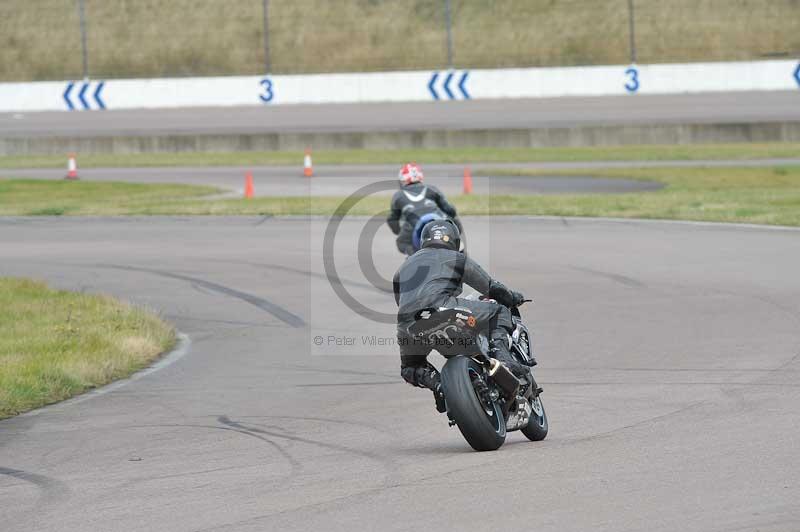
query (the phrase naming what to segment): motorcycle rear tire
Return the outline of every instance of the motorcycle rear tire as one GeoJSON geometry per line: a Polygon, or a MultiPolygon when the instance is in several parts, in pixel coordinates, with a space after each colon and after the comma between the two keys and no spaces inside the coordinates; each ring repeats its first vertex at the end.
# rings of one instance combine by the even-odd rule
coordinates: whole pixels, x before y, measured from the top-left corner
{"type": "Polygon", "coordinates": [[[483,369],[478,363],[466,356],[456,356],[447,361],[442,370],[442,387],[445,397],[449,415],[456,423],[460,431],[471,447],[477,451],[489,451],[498,449],[504,442],[506,437],[506,421],[499,405],[495,402],[491,403],[492,410],[491,414],[487,413],[483,403],[479,398],[473,385],[472,375],[483,376],[483,369]]]}

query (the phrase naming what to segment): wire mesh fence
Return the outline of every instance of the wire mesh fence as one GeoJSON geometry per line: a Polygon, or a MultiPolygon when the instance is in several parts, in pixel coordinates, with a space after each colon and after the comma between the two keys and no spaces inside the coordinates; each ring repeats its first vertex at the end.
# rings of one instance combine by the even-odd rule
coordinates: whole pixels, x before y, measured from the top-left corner
{"type": "Polygon", "coordinates": [[[160,0],[1,0],[0,5],[0,81],[56,79],[271,74],[513,67],[742,60],[797,56],[800,52],[800,0],[539,0],[160,0]]]}

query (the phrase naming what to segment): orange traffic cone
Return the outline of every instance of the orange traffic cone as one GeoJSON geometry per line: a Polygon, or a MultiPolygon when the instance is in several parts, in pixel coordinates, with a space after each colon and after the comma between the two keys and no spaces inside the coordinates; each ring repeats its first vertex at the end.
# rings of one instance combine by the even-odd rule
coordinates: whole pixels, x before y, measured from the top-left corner
{"type": "Polygon", "coordinates": [[[304,176],[309,177],[313,177],[313,170],[311,154],[311,149],[307,148],[305,152],[304,161],[304,176]]]}
{"type": "Polygon", "coordinates": [[[254,194],[254,185],[253,180],[252,173],[248,171],[245,177],[245,182],[244,197],[250,199],[248,198],[253,198],[254,194]]]}
{"type": "Polygon", "coordinates": [[[78,177],[77,168],[76,157],[74,153],[70,153],[68,157],[68,171],[65,179],[71,180],[75,180],[79,179],[78,177]]]}
{"type": "Polygon", "coordinates": [[[463,194],[472,194],[473,186],[471,172],[469,165],[464,169],[463,180],[463,194]]]}

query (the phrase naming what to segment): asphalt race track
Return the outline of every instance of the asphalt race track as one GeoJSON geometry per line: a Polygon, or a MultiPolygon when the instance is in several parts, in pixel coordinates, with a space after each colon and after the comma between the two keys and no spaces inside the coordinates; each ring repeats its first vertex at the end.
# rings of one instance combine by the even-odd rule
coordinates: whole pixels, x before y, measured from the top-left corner
{"type": "MultiPolygon", "coordinates": [[[[523,314],[537,332],[538,374],[552,425],[548,439],[534,445],[515,432],[498,452],[476,454],[434,409],[431,394],[401,383],[394,348],[365,346],[361,336],[392,337],[392,325],[361,319],[338,299],[324,274],[321,240],[327,221],[319,218],[101,218],[0,218],[0,275],[30,275],[69,289],[108,292],[158,309],[191,339],[185,355],[158,371],[102,394],[0,422],[0,521],[3,531],[181,531],[432,530],[797,531],[800,527],[800,265],[800,231],[764,228],[652,222],[514,218],[464,220],[475,253],[493,256],[489,268],[501,279],[537,299],[523,314]],[[355,346],[335,346],[351,337],[355,346]]],[[[342,287],[366,306],[391,312],[393,298],[365,281],[352,251],[367,220],[345,218],[336,237],[335,260],[342,287]]],[[[401,261],[384,226],[370,248],[379,274],[388,277],[401,261]]]]}
{"type": "MultiPolygon", "coordinates": [[[[343,196],[363,186],[379,181],[396,179],[400,163],[376,165],[340,165],[314,166],[314,177],[310,179],[302,176],[302,166],[222,167],[186,167],[92,168],[79,170],[80,179],[91,181],[118,181],[142,183],[175,183],[213,186],[241,194],[243,190],[245,172],[253,172],[256,196],[343,196]]],[[[800,159],[719,160],[697,161],[624,161],[509,163],[482,163],[472,164],[474,192],[478,194],[547,194],[570,193],[615,193],[659,190],[662,185],[656,182],[592,177],[585,175],[590,170],[601,168],[687,167],[694,166],[716,167],[777,166],[800,164],[800,159]],[[571,170],[574,175],[506,176],[493,175],[492,169],[500,168],[563,171],[571,170]]],[[[423,164],[427,182],[435,185],[447,194],[461,194],[465,165],[447,164],[423,164]]],[[[0,178],[62,179],[66,171],[61,168],[44,169],[0,169],[0,178]]]]}
{"type": "Polygon", "coordinates": [[[800,119],[800,93],[796,91],[774,91],[770,92],[737,92],[670,95],[627,95],[621,96],[483,100],[439,102],[353,104],[322,104],[138,110],[112,110],[100,112],[54,112],[0,113],[0,133],[5,137],[20,137],[134,135],[201,134],[304,133],[465,129],[498,129],[564,127],[581,125],[780,122],[800,119]]]}
{"type": "MultiPolygon", "coordinates": [[[[251,172],[254,177],[255,196],[343,196],[376,182],[388,180],[395,182],[400,165],[344,165],[315,167],[314,177],[308,179],[302,175],[302,166],[220,167],[112,168],[100,168],[80,169],[79,176],[86,181],[117,181],[147,183],[176,183],[214,186],[240,195],[243,191],[245,172],[251,172]]],[[[585,176],[578,167],[572,176],[474,176],[473,181],[475,194],[549,194],[572,193],[618,193],[657,190],[663,186],[658,182],[585,176]]],[[[435,185],[447,194],[462,194],[464,165],[446,164],[423,165],[427,182],[435,185]]],[[[64,178],[64,169],[0,169],[0,177],[34,178],[51,180],[64,178]]],[[[479,164],[471,166],[476,170],[508,166],[503,164],[479,164]]],[[[548,168],[543,166],[522,163],[512,168],[548,168]]],[[[391,189],[382,193],[392,194],[398,187],[393,184],[391,189]]]]}
{"type": "MultiPolygon", "coordinates": [[[[220,167],[180,167],[92,168],[79,170],[80,179],[91,181],[118,181],[142,183],[175,183],[214,186],[238,194],[242,194],[245,172],[253,172],[256,196],[342,196],[377,181],[396,179],[399,163],[376,165],[314,165],[314,176],[310,179],[302,176],[302,166],[220,167]]],[[[586,171],[601,168],[630,168],[702,166],[709,167],[779,166],[800,164],[800,159],[717,160],[697,161],[614,161],[507,163],[478,163],[470,165],[473,172],[474,192],[480,194],[548,194],[571,193],[615,193],[659,190],[662,185],[656,182],[592,177],[585,175],[586,171]],[[561,171],[570,170],[572,175],[498,176],[491,171],[500,168],[561,171]]],[[[465,165],[449,164],[423,164],[427,182],[435,185],[447,194],[461,194],[465,165]]],[[[66,171],[61,168],[37,169],[0,169],[0,178],[62,179],[66,171]]]]}

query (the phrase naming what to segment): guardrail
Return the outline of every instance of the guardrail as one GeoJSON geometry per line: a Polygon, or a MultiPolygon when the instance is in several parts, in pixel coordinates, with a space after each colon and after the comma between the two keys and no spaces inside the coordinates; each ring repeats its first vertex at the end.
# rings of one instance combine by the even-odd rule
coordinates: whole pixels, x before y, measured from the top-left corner
{"type": "Polygon", "coordinates": [[[274,105],[320,103],[354,103],[408,101],[438,101],[480,99],[697,93],[704,92],[764,91],[800,89],[800,64],[796,61],[776,60],[772,61],[601,66],[581,67],[354,73],[335,74],[96,80],[0,84],[0,112],[45,111],[100,111],[108,109],[165,108],[207,106],[274,105]]]}

